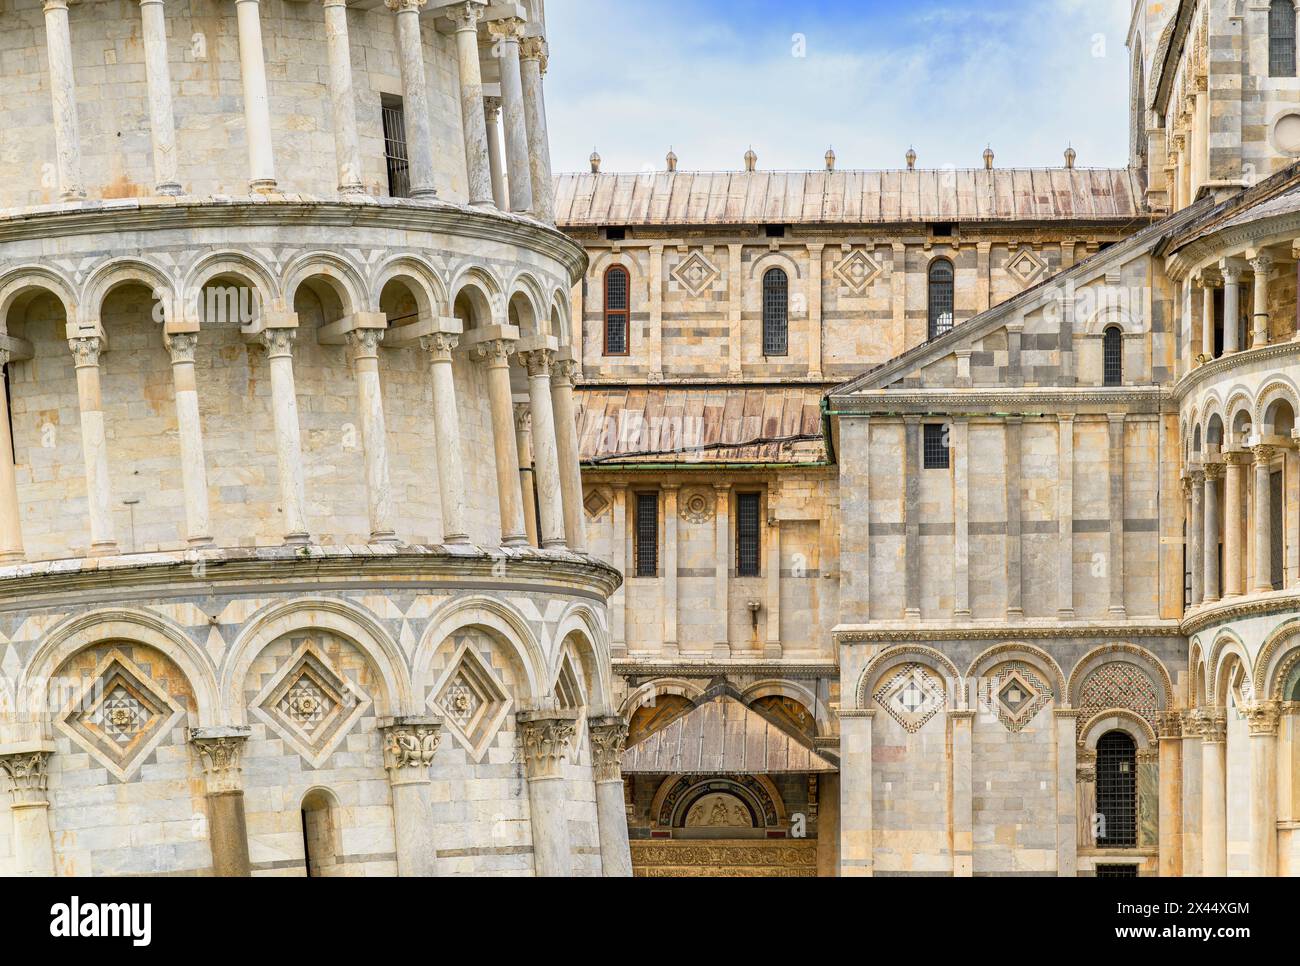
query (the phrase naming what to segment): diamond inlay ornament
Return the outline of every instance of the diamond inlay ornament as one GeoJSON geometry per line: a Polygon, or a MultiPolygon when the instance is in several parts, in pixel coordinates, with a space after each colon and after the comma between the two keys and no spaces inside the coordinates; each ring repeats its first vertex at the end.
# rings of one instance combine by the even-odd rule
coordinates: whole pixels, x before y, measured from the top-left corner
{"type": "Polygon", "coordinates": [[[1007,265],[1007,271],[1024,284],[1029,284],[1038,278],[1046,269],[1046,264],[1030,248],[1022,248],[1011,257],[1007,265]]]}
{"type": "Polygon", "coordinates": [[[448,665],[448,669],[434,689],[428,704],[444,718],[447,729],[476,762],[481,760],[500,727],[511,705],[511,700],[498,681],[496,675],[475,647],[475,638],[471,635],[456,637],[457,649],[448,665]]]}
{"type": "Polygon", "coordinates": [[[315,767],[322,767],[356,722],[371,706],[371,699],[349,679],[335,668],[314,641],[307,639],[269,681],[254,701],[252,708],[254,715],[264,722],[315,767]]]}
{"type": "Polygon", "coordinates": [[[943,682],[931,671],[923,665],[914,663],[901,666],[891,678],[879,687],[874,695],[877,702],[909,733],[916,733],[937,713],[945,707],[946,697],[943,682]]]}
{"type": "Polygon", "coordinates": [[[693,296],[699,296],[709,288],[720,276],[719,270],[704,257],[699,251],[691,253],[677,264],[670,275],[678,282],[693,296]]]}
{"type": "Polygon", "coordinates": [[[1051,689],[1032,668],[1022,662],[1011,662],[1000,666],[990,675],[982,680],[980,691],[983,707],[997,715],[1000,722],[1011,732],[1018,732],[1031,721],[1047,704],[1053,697],[1051,689]]]}
{"type": "Polygon", "coordinates": [[[56,723],[60,730],[104,765],[120,780],[128,781],[142,763],[185,714],[185,710],[120,649],[113,649],[104,657],[91,676],[86,688],[64,708],[56,723]]]}
{"type": "Polygon", "coordinates": [[[836,265],[833,272],[843,285],[856,295],[864,294],[882,273],[880,265],[870,256],[860,250],[854,250],[836,265]]]}

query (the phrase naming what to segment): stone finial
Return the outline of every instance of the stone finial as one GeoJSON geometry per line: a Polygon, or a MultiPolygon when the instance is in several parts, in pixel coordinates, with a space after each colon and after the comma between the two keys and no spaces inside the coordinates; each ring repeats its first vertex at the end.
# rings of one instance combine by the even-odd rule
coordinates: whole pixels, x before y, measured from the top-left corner
{"type": "Polygon", "coordinates": [[[678,163],[678,157],[671,148],[670,149],[666,157],[666,167],[668,172],[676,172],[678,163]]]}
{"type": "Polygon", "coordinates": [[[905,157],[908,172],[909,171],[914,171],[917,158],[917,154],[913,147],[909,147],[905,157]]]}
{"type": "Polygon", "coordinates": [[[756,172],[758,158],[751,146],[744,155],[745,170],[750,173],[756,172]]]}
{"type": "Polygon", "coordinates": [[[1077,157],[1077,153],[1071,145],[1067,147],[1064,157],[1065,157],[1065,165],[1067,169],[1074,169],[1077,157]]]}
{"type": "Polygon", "coordinates": [[[835,171],[836,155],[832,147],[829,147],[824,157],[827,171],[835,171]]]}
{"type": "Polygon", "coordinates": [[[601,157],[594,149],[589,159],[592,173],[597,175],[600,171],[601,157]]]}
{"type": "Polygon", "coordinates": [[[986,170],[993,170],[994,162],[995,155],[990,146],[985,149],[983,154],[984,165],[986,170]]]}

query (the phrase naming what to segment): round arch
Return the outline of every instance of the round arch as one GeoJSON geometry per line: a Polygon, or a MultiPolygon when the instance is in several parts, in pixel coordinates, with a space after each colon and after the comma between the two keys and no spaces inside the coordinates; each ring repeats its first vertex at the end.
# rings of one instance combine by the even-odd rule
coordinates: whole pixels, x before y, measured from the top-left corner
{"type": "Polygon", "coordinates": [[[629,281],[640,281],[641,271],[636,261],[626,252],[622,251],[614,252],[604,252],[597,256],[590,262],[587,274],[588,278],[599,284],[599,290],[603,291],[603,280],[608,269],[616,265],[623,267],[629,273],[629,281]]]}
{"type": "Polygon", "coordinates": [[[1176,700],[1172,679],[1162,662],[1149,650],[1127,642],[1121,642],[1096,647],[1085,654],[1074,666],[1067,681],[1067,693],[1071,706],[1078,707],[1078,690],[1087,674],[1106,662],[1127,656],[1131,661],[1149,672],[1162,700],[1157,710],[1167,710],[1174,706],[1176,700]]]}
{"type": "Polygon", "coordinates": [[[1251,664],[1246,646],[1236,634],[1227,628],[1222,628],[1216,635],[1210,650],[1210,656],[1206,666],[1207,702],[1212,706],[1224,707],[1224,676],[1230,662],[1230,658],[1241,665],[1249,689],[1254,692],[1253,678],[1251,674],[1251,664]]]}
{"type": "Polygon", "coordinates": [[[514,302],[517,297],[523,297],[532,315],[532,329],[520,325],[521,333],[536,335],[553,335],[557,334],[549,331],[552,317],[547,309],[548,304],[542,284],[529,271],[520,271],[512,280],[508,288],[507,305],[514,302]]]}
{"type": "Polygon", "coordinates": [[[754,683],[745,689],[740,696],[747,706],[763,698],[775,696],[785,697],[799,702],[814,716],[818,735],[834,734],[833,720],[829,710],[824,703],[819,700],[813,690],[797,682],[777,679],[769,679],[754,683]]]}
{"type": "Polygon", "coordinates": [[[615,714],[618,710],[614,706],[612,673],[609,657],[608,635],[593,608],[588,604],[577,602],[569,606],[556,625],[555,639],[559,645],[548,669],[548,680],[554,682],[560,670],[565,641],[574,640],[590,688],[589,703],[594,716],[615,714]]]}
{"type": "Polygon", "coordinates": [[[1095,753],[1098,740],[1106,733],[1117,730],[1126,733],[1133,738],[1139,752],[1152,748],[1156,745],[1157,735],[1149,723],[1139,715],[1129,709],[1119,708],[1105,709],[1094,715],[1081,725],[1078,745],[1090,752],[1095,753]]]}
{"type": "Polygon", "coordinates": [[[1056,660],[1044,650],[1026,642],[1013,641],[992,646],[975,657],[966,673],[966,681],[976,680],[986,672],[1007,661],[1020,660],[1037,667],[1052,683],[1058,706],[1068,701],[1065,675],[1056,660]]]}
{"type": "Polygon", "coordinates": [[[454,276],[450,288],[450,303],[453,315],[456,310],[456,305],[462,294],[469,298],[477,318],[472,321],[482,325],[505,324],[507,320],[506,302],[500,281],[486,268],[480,265],[468,265],[460,269],[454,276]]]}
{"type": "Polygon", "coordinates": [[[223,250],[210,253],[197,261],[186,277],[183,286],[187,314],[192,312],[195,322],[201,318],[198,310],[203,288],[215,279],[224,276],[232,276],[249,285],[257,294],[261,311],[283,309],[285,305],[280,288],[271,270],[262,262],[242,252],[223,250]]]}
{"type": "Polygon", "coordinates": [[[769,251],[755,259],[751,266],[750,275],[750,280],[760,280],[772,268],[780,268],[785,271],[791,280],[797,279],[802,280],[803,276],[797,261],[789,255],[780,251],[769,251]]]}
{"type": "Polygon", "coordinates": [[[1252,670],[1251,681],[1260,683],[1259,696],[1263,698],[1283,699],[1280,689],[1284,686],[1288,674],[1300,657],[1300,617],[1294,617],[1281,624],[1269,634],[1260,650],[1252,670]]]}
{"type": "Polygon", "coordinates": [[[704,696],[704,690],[690,680],[679,678],[661,678],[645,683],[630,691],[617,712],[626,720],[630,720],[633,714],[640,708],[653,705],[655,699],[660,696],[672,696],[685,698],[695,704],[704,696]]]}
{"type": "Polygon", "coordinates": [[[913,662],[927,665],[944,679],[949,688],[948,700],[952,702],[959,701],[958,707],[966,707],[965,682],[955,665],[941,652],[928,646],[913,644],[904,644],[888,648],[875,656],[860,675],[855,691],[856,709],[865,710],[869,707],[868,698],[876,681],[892,668],[900,664],[913,662]]]}
{"type": "Polygon", "coordinates": [[[79,301],[72,283],[59,272],[47,266],[27,264],[18,266],[0,275],[0,332],[7,332],[8,314],[17,300],[29,292],[40,291],[53,295],[62,305],[67,321],[79,320],[79,301]]]}
{"type": "Polygon", "coordinates": [[[529,628],[526,620],[518,610],[502,600],[481,594],[456,598],[445,604],[432,615],[414,654],[412,679],[417,702],[422,702],[425,691],[434,684],[432,665],[437,650],[451,635],[462,628],[477,627],[487,631],[511,650],[524,673],[528,694],[516,696],[517,705],[522,711],[542,696],[549,666],[541,646],[529,628]]]}
{"type": "Polygon", "coordinates": [[[83,323],[99,322],[104,302],[112,291],[124,285],[137,284],[147,287],[155,299],[163,303],[164,321],[171,322],[178,321],[175,307],[177,296],[175,286],[161,267],[139,258],[116,258],[96,268],[83,286],[83,296],[80,302],[83,317],[79,321],[83,323]]]}
{"type": "Polygon", "coordinates": [[[1300,416],[1300,395],[1294,382],[1286,376],[1273,374],[1257,393],[1252,411],[1252,419],[1256,435],[1262,435],[1266,425],[1265,417],[1272,404],[1282,398],[1290,404],[1293,415],[1300,416]]]}
{"type": "Polygon", "coordinates": [[[399,281],[411,291],[423,318],[432,319],[451,315],[447,287],[443,279],[430,265],[411,255],[402,254],[391,257],[382,263],[374,275],[370,294],[373,305],[379,306],[384,289],[390,282],[399,281]]]}
{"type": "Polygon", "coordinates": [[[287,307],[292,307],[298,290],[303,284],[314,278],[320,278],[332,290],[342,306],[342,312],[345,317],[357,312],[374,310],[361,271],[344,257],[330,251],[312,251],[298,256],[284,270],[281,287],[287,307]]]}

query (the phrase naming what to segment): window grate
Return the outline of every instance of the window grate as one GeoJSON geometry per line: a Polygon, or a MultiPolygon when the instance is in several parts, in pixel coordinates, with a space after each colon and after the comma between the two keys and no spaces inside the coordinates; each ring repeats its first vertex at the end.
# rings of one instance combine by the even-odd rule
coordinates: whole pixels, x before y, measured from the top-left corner
{"type": "Polygon", "coordinates": [[[1296,14],[1292,0],[1272,0],[1269,12],[1269,76],[1274,77],[1296,77],[1296,14]]]}
{"type": "Polygon", "coordinates": [[[1132,738],[1122,731],[1111,731],[1100,737],[1097,746],[1096,784],[1096,808],[1102,819],[1098,832],[1097,846],[1102,847],[1135,847],[1137,843],[1136,816],[1136,748],[1132,738]]]}
{"type": "Polygon", "coordinates": [[[626,355],[629,350],[629,276],[627,270],[620,266],[613,266],[607,272],[605,278],[605,355],[626,355]]]}
{"type": "Polygon", "coordinates": [[[658,493],[637,493],[636,514],[636,543],[635,552],[637,577],[656,577],[658,573],[658,493]]]}
{"type": "Polygon", "coordinates": [[[1138,877],[1138,866],[1134,864],[1100,864],[1096,866],[1096,877],[1100,878],[1107,877],[1132,878],[1138,877]]]}
{"type": "Polygon", "coordinates": [[[788,351],[788,277],[783,270],[774,268],[766,272],[763,279],[763,356],[785,356],[788,351]]]}
{"type": "Polygon", "coordinates": [[[1108,387],[1123,386],[1123,354],[1122,331],[1117,327],[1109,327],[1103,334],[1103,349],[1104,385],[1108,387]]]}
{"type": "Polygon", "coordinates": [[[951,330],[954,322],[954,271],[952,263],[946,259],[937,259],[931,264],[928,274],[928,311],[929,339],[933,340],[951,330]]]}
{"type": "Polygon", "coordinates": [[[923,465],[925,469],[948,469],[950,465],[950,453],[947,436],[947,427],[943,424],[924,424],[923,451],[923,465]]]}
{"type": "Polygon", "coordinates": [[[400,98],[386,97],[381,106],[389,191],[391,197],[404,198],[410,196],[410,169],[405,124],[403,103],[400,98]]]}
{"type": "Polygon", "coordinates": [[[743,493],[737,495],[737,557],[736,572],[738,577],[754,577],[761,576],[760,558],[760,495],[756,493],[743,493]]]}

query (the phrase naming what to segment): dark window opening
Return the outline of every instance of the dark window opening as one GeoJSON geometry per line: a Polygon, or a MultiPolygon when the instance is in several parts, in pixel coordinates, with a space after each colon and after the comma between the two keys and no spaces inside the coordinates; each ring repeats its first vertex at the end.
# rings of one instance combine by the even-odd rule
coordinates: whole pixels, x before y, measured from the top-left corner
{"type": "Polygon", "coordinates": [[[761,575],[760,558],[760,493],[742,493],[737,495],[737,554],[736,573],[738,577],[756,577],[761,575]]]}
{"type": "Polygon", "coordinates": [[[946,259],[936,259],[930,266],[928,272],[928,323],[929,339],[933,340],[951,330],[954,322],[954,271],[952,263],[946,259]]]}
{"type": "Polygon", "coordinates": [[[788,278],[785,272],[777,267],[766,271],[763,280],[763,356],[785,356],[788,351],[788,278]]]}
{"type": "Polygon", "coordinates": [[[604,283],[604,355],[627,355],[629,351],[629,309],[630,279],[627,270],[621,266],[612,266],[606,273],[604,283]]]}
{"type": "Polygon", "coordinates": [[[1123,385],[1123,342],[1122,331],[1117,327],[1113,326],[1106,329],[1103,334],[1103,366],[1104,386],[1115,387],[1123,385]]]}
{"type": "Polygon", "coordinates": [[[1272,0],[1269,10],[1268,32],[1269,42],[1269,77],[1296,77],[1296,14],[1292,0],[1272,0]]]}
{"type": "Polygon", "coordinates": [[[1121,731],[1109,731],[1100,738],[1097,745],[1096,788],[1096,806],[1100,819],[1097,843],[1098,847],[1135,847],[1137,843],[1136,812],[1136,747],[1132,737],[1121,731]]]}
{"type": "Polygon", "coordinates": [[[621,241],[626,240],[626,227],[607,227],[605,230],[605,236],[607,240],[614,241],[621,241]]]}
{"type": "Polygon", "coordinates": [[[657,493],[637,493],[635,528],[635,560],[637,577],[655,577],[658,573],[658,561],[659,509],[658,504],[659,498],[657,493]]]}
{"type": "Polygon", "coordinates": [[[765,236],[771,238],[784,238],[786,235],[787,227],[784,225],[767,225],[765,228],[765,236]]]}
{"type": "Polygon", "coordinates": [[[398,199],[410,196],[410,169],[403,104],[402,98],[390,95],[382,95],[381,106],[389,195],[398,199]]]}
{"type": "Polygon", "coordinates": [[[930,232],[933,237],[952,237],[954,234],[955,226],[951,223],[935,223],[930,226],[930,232]]]}
{"type": "Polygon", "coordinates": [[[943,424],[924,424],[923,451],[923,465],[925,469],[948,469],[950,465],[950,452],[948,442],[948,427],[943,424]]]}

